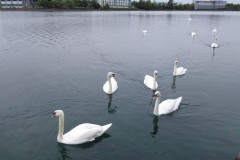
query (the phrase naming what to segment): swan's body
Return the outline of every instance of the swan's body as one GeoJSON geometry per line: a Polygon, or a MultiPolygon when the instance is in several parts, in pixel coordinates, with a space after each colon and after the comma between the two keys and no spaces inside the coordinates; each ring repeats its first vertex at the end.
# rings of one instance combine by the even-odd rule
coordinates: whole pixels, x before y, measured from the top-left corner
{"type": "Polygon", "coordinates": [[[148,32],[144,27],[142,30],[143,33],[147,33],[148,32]]]}
{"type": "Polygon", "coordinates": [[[215,43],[214,41],[211,45],[212,48],[217,48],[218,46],[217,41],[217,37],[215,37],[215,43]]]}
{"type": "Polygon", "coordinates": [[[188,20],[191,21],[192,19],[193,18],[189,17],[188,20]]]}
{"type": "Polygon", "coordinates": [[[213,35],[216,36],[217,32],[216,26],[213,30],[213,35]]]}
{"type": "Polygon", "coordinates": [[[155,69],[153,76],[154,77],[147,75],[145,76],[144,80],[144,84],[149,88],[153,90],[156,90],[158,87],[158,85],[156,81],[157,73],[157,72],[155,69]]]}
{"type": "Polygon", "coordinates": [[[184,75],[186,72],[188,70],[182,67],[177,67],[178,61],[175,61],[174,63],[174,67],[173,76],[177,76],[184,75]]]}
{"type": "Polygon", "coordinates": [[[64,134],[63,135],[64,129],[64,114],[62,110],[57,110],[53,112],[53,116],[51,117],[55,117],[58,116],[59,118],[59,129],[57,139],[58,142],[61,143],[73,145],[80,144],[92,141],[96,138],[100,136],[106,132],[106,130],[110,128],[112,124],[112,123],[102,126],[94,124],[86,123],[81,124],[77,126],[68,132],[64,134]]]}
{"type": "Polygon", "coordinates": [[[103,90],[105,93],[110,94],[114,93],[118,88],[117,82],[116,82],[115,78],[115,74],[113,72],[109,72],[107,76],[107,80],[103,86],[103,90]]]}
{"type": "Polygon", "coordinates": [[[161,115],[168,114],[178,109],[181,101],[182,99],[182,97],[180,97],[176,99],[168,99],[160,103],[160,97],[161,95],[159,91],[156,91],[154,95],[155,98],[156,96],[156,100],[154,109],[153,114],[158,116],[161,115]]]}
{"type": "Polygon", "coordinates": [[[195,37],[197,34],[195,30],[193,30],[191,34],[192,37],[195,37]]]}

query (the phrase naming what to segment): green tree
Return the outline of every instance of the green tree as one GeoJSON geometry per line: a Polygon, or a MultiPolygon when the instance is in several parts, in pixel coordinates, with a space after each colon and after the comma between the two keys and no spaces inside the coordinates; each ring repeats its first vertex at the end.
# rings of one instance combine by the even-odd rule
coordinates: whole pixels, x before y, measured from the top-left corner
{"type": "Polygon", "coordinates": [[[100,9],[101,6],[100,5],[96,0],[90,0],[89,4],[90,8],[96,9],[100,9]]]}

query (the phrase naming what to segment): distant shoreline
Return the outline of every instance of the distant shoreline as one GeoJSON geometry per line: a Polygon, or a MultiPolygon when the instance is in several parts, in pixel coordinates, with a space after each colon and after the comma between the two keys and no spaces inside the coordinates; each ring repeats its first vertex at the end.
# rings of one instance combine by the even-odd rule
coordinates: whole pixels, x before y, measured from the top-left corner
{"type": "Polygon", "coordinates": [[[175,10],[177,9],[173,10],[166,10],[168,9],[160,10],[142,10],[134,8],[119,8],[103,9],[87,9],[89,8],[85,9],[84,8],[78,9],[60,9],[44,8],[0,8],[0,11],[44,11],[48,12],[61,11],[240,11],[240,10],[229,10],[225,9],[217,10],[175,10]]]}

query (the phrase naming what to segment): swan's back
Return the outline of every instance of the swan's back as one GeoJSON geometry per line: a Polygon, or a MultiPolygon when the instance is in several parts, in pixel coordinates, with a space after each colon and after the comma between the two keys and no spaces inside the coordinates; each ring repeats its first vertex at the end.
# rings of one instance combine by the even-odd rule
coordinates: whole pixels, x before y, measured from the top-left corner
{"type": "Polygon", "coordinates": [[[144,79],[144,84],[149,88],[154,90],[158,88],[158,85],[156,81],[155,84],[156,88],[153,88],[153,86],[154,78],[152,76],[146,75],[144,79]]]}
{"type": "Polygon", "coordinates": [[[103,86],[103,91],[108,94],[111,94],[115,92],[118,88],[118,87],[117,83],[115,79],[111,77],[110,79],[112,84],[112,91],[109,92],[109,83],[107,80],[106,82],[103,86]]]}
{"type": "Polygon", "coordinates": [[[218,44],[214,42],[214,43],[211,44],[212,49],[213,48],[217,48],[218,46],[218,44]]]}
{"type": "Polygon", "coordinates": [[[95,124],[85,123],[77,126],[65,134],[63,136],[62,142],[60,143],[71,144],[80,144],[95,140],[95,138],[99,137],[100,136],[112,125],[111,123],[107,125],[103,126],[97,125],[95,124]]]}
{"type": "Polygon", "coordinates": [[[159,115],[168,114],[178,109],[179,107],[179,105],[182,99],[182,97],[180,97],[176,99],[168,99],[164,101],[159,104],[159,115]]]}
{"type": "Polygon", "coordinates": [[[177,68],[176,73],[173,72],[174,77],[175,76],[179,76],[182,75],[186,73],[187,69],[182,67],[178,67],[180,68],[177,68]]]}

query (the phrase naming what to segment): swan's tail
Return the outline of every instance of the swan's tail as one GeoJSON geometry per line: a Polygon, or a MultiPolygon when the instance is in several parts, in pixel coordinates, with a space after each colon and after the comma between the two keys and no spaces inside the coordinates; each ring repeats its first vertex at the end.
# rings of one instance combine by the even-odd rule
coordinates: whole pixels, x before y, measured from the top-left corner
{"type": "Polygon", "coordinates": [[[182,101],[182,97],[180,97],[176,99],[176,101],[175,105],[177,109],[178,109],[181,102],[182,101]]]}
{"type": "Polygon", "coordinates": [[[184,75],[186,73],[187,69],[184,69],[184,75]]]}
{"type": "Polygon", "coordinates": [[[103,126],[103,133],[107,131],[112,125],[112,123],[108,124],[103,126]]]}

